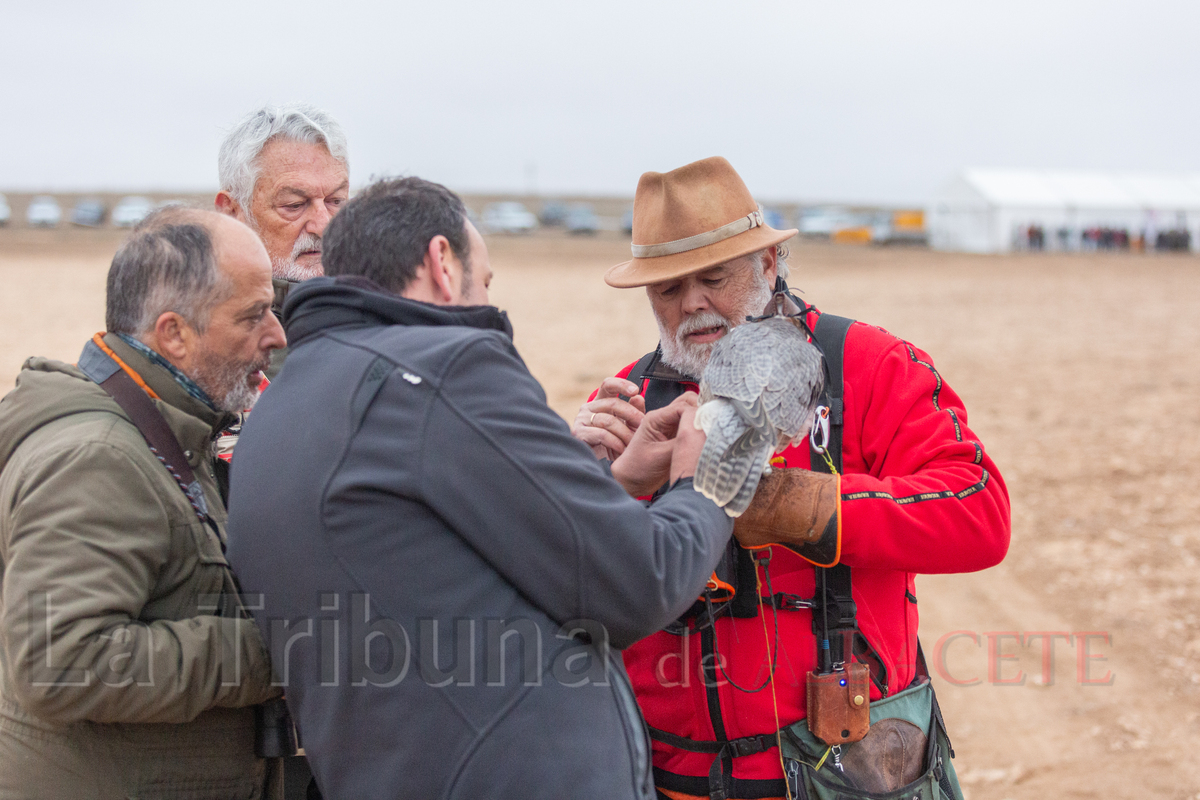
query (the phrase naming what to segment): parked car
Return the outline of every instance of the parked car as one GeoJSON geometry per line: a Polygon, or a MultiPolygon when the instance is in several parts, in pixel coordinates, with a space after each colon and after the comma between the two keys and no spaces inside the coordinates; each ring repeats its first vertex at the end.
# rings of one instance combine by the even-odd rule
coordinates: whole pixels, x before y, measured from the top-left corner
{"type": "Polygon", "coordinates": [[[600,222],[591,205],[587,204],[575,204],[569,208],[565,221],[566,230],[571,234],[595,234],[600,229],[600,222]]]}
{"type": "MultiPolygon", "coordinates": [[[[920,210],[879,211],[875,216],[871,229],[871,239],[874,244],[887,245],[895,244],[918,245],[927,245],[928,239],[924,224],[924,212],[920,210]]],[[[1065,236],[1069,238],[1071,232],[1067,231],[1065,236]]],[[[1064,238],[1060,232],[1060,239],[1064,238]]]]}
{"type": "Polygon", "coordinates": [[[35,196],[26,210],[26,218],[29,225],[35,227],[56,227],[62,219],[62,212],[57,202],[51,196],[35,196]]]}
{"type": "Polygon", "coordinates": [[[567,204],[561,201],[556,201],[552,200],[544,203],[538,217],[540,224],[547,227],[555,227],[565,225],[570,210],[567,204]]]}
{"type": "Polygon", "coordinates": [[[152,212],[154,205],[148,198],[141,196],[128,196],[121,199],[113,210],[111,219],[114,226],[121,227],[134,227],[152,212]]]}
{"type": "Polygon", "coordinates": [[[485,230],[490,233],[527,233],[536,229],[538,224],[535,216],[521,203],[512,201],[507,201],[489,204],[484,210],[482,219],[485,230]]]}
{"type": "Polygon", "coordinates": [[[86,198],[78,201],[72,209],[70,220],[73,224],[88,227],[98,227],[103,224],[106,210],[103,204],[100,200],[92,198],[86,198]]]}
{"type": "Polygon", "coordinates": [[[0,194],[0,225],[7,225],[11,218],[11,209],[4,195],[0,194]]]}
{"type": "Polygon", "coordinates": [[[796,226],[802,236],[830,237],[839,231],[846,229],[868,226],[871,220],[846,209],[837,207],[817,207],[803,210],[799,214],[796,226]]]}
{"type": "Polygon", "coordinates": [[[633,207],[629,205],[622,217],[621,226],[621,230],[628,235],[632,235],[633,229],[633,207]]]}

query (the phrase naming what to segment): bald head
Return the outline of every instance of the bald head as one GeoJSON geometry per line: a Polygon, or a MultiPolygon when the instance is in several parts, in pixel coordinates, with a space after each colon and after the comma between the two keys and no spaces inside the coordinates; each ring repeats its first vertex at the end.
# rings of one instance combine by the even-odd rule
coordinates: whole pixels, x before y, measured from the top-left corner
{"type": "Polygon", "coordinates": [[[212,220],[221,218],[223,216],[215,211],[178,204],[170,204],[155,210],[137,224],[132,233],[133,237],[158,230],[170,225],[196,224],[211,229],[212,220]]]}
{"type": "Polygon", "coordinates": [[[243,223],[217,212],[184,206],[167,206],[152,213],[139,224],[114,256],[107,279],[106,322],[108,330],[140,337],[153,328],[155,320],[164,312],[173,311],[201,332],[206,326],[210,309],[228,298],[233,286],[226,265],[235,261],[262,262],[269,277],[270,263],[260,241],[243,223]]]}
{"type": "Polygon", "coordinates": [[[283,330],[270,310],[274,295],[271,282],[271,263],[259,238],[241,222],[222,214],[186,207],[169,207],[156,212],[141,223],[115,255],[108,275],[107,320],[109,331],[135,337],[191,379],[203,391],[214,408],[232,412],[249,408],[256,400],[272,350],[286,346],[283,330]]]}

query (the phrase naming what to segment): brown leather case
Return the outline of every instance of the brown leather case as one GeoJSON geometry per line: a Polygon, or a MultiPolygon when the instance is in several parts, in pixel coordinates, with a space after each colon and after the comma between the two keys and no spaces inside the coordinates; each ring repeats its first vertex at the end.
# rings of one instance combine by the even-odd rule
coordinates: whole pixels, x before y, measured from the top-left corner
{"type": "Polygon", "coordinates": [[[806,684],[807,704],[807,719],[810,732],[818,739],[831,746],[857,742],[865,737],[870,727],[869,673],[867,665],[860,663],[846,664],[844,670],[822,675],[812,672],[808,673],[806,684]]]}

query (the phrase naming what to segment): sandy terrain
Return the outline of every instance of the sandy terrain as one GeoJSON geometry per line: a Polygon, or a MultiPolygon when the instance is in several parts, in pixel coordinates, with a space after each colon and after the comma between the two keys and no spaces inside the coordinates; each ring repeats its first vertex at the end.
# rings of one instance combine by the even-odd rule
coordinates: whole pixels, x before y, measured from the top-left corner
{"type": "MultiPolygon", "coordinates": [[[[974,427],[1006,478],[1013,502],[1013,541],[1006,563],[981,574],[919,578],[923,642],[939,669],[938,686],[958,756],[957,764],[970,800],[1055,797],[1200,798],[1200,532],[1200,303],[1200,259],[1193,257],[1076,256],[972,257],[927,252],[799,244],[793,250],[794,285],[825,310],[874,322],[932,353],[943,376],[964,398],[974,427]],[[1054,639],[1055,662],[1047,681],[1042,674],[1042,640],[1028,635],[1037,630],[1108,635],[1054,639]],[[1081,645],[1091,656],[1082,675],[1078,669],[1081,645]]],[[[549,236],[489,240],[496,274],[492,298],[513,316],[517,344],[557,411],[569,418],[594,384],[652,347],[658,337],[642,292],[610,290],[600,281],[604,268],[628,256],[628,239],[549,236]]],[[[104,275],[118,236],[110,232],[77,232],[0,231],[0,386],[9,387],[25,355],[39,354],[74,360],[87,336],[103,327],[104,275]]]]}

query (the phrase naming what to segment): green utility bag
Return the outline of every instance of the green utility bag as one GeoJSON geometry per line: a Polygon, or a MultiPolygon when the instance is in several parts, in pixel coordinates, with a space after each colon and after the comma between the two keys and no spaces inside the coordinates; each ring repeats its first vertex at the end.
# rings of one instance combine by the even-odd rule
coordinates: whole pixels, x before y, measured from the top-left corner
{"type": "Polygon", "coordinates": [[[802,720],[782,730],[781,747],[790,794],[794,800],[852,800],[859,798],[886,800],[961,800],[963,796],[951,761],[953,753],[929,678],[921,675],[909,688],[893,696],[871,702],[870,713],[871,730],[862,741],[834,748],[818,740],[808,731],[807,720],[802,720]],[[897,787],[898,775],[911,780],[897,787]]]}

